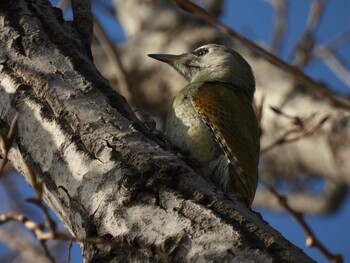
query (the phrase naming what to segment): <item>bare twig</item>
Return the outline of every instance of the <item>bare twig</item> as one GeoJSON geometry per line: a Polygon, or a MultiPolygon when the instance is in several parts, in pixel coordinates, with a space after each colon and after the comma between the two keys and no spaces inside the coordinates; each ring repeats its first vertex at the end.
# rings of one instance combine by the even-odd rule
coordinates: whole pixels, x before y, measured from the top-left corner
{"type": "Polygon", "coordinates": [[[49,214],[47,207],[43,204],[42,199],[30,198],[28,198],[27,201],[39,207],[43,213],[45,220],[46,224],[50,231],[55,232],[56,232],[57,229],[56,224],[53,220],[49,214]]]}
{"type": "Polygon", "coordinates": [[[314,32],[318,25],[324,9],[325,0],[314,0],[311,4],[310,11],[306,27],[299,41],[298,41],[293,49],[294,51],[294,62],[293,64],[301,68],[306,66],[310,61],[312,57],[311,57],[313,53],[311,52],[313,49],[315,44],[314,37],[314,32]]]}
{"type": "Polygon", "coordinates": [[[109,246],[115,248],[119,248],[123,249],[128,247],[130,249],[126,244],[119,242],[115,242],[106,240],[102,238],[95,237],[91,238],[92,237],[84,238],[78,238],[67,235],[63,233],[48,231],[47,233],[45,230],[45,225],[37,223],[28,219],[27,217],[22,214],[14,212],[8,212],[10,213],[0,214],[0,225],[6,223],[10,221],[16,221],[20,223],[35,235],[36,238],[41,241],[54,240],[74,241],[83,244],[101,244],[109,246]]]}
{"type": "Polygon", "coordinates": [[[336,49],[340,47],[342,45],[350,41],[350,28],[347,29],[341,32],[336,35],[330,40],[324,45],[331,49],[336,49]]]}
{"type": "Polygon", "coordinates": [[[338,58],[334,52],[325,46],[318,45],[316,48],[314,48],[313,54],[323,60],[327,66],[331,69],[334,74],[337,75],[340,80],[348,86],[350,87],[350,72],[346,67],[342,61],[338,58]]]}
{"type": "MultiPolygon", "coordinates": [[[[206,8],[213,16],[218,17],[222,14],[223,5],[222,0],[206,0],[206,8]]],[[[197,0],[196,2],[201,2],[197,0]]]]}
{"type": "MultiPolygon", "coordinates": [[[[288,119],[290,119],[295,126],[300,126],[302,129],[304,126],[303,122],[301,118],[297,116],[292,116],[284,112],[280,109],[274,106],[270,106],[270,109],[275,113],[278,115],[280,115],[288,119]]],[[[316,115],[314,114],[310,115],[313,117],[316,115]]]]}
{"type": "Polygon", "coordinates": [[[279,55],[282,49],[283,42],[286,30],[287,10],[287,1],[285,0],[265,0],[268,2],[275,8],[275,15],[273,29],[273,33],[271,42],[270,47],[270,49],[274,54],[279,55]]]}
{"type": "MultiPolygon", "coordinates": [[[[111,64],[114,69],[116,77],[118,84],[119,93],[125,97],[129,102],[132,96],[125,76],[125,72],[116,50],[115,46],[109,39],[103,28],[95,16],[93,19],[93,33],[96,38],[102,45],[111,64]]],[[[70,1],[71,0],[61,0],[58,6],[62,9],[66,8],[70,1]]],[[[105,9],[110,15],[113,11],[106,7],[105,9]]]]}
{"type": "MultiPolygon", "coordinates": [[[[16,221],[21,223],[30,231],[41,241],[45,240],[47,239],[41,238],[39,237],[44,236],[45,236],[43,231],[45,227],[44,225],[28,220],[28,218],[23,215],[19,213],[13,212],[8,212],[10,213],[2,214],[0,216],[0,224],[2,224],[6,223],[10,221],[16,221]]],[[[54,263],[54,259],[50,253],[45,243],[46,242],[41,242],[47,257],[54,263]]]]}
{"type": "Polygon", "coordinates": [[[301,227],[305,233],[306,235],[306,246],[310,247],[314,247],[318,249],[330,262],[338,263],[342,263],[343,261],[343,257],[339,254],[334,254],[329,251],[321,242],[316,236],[309,225],[306,222],[303,214],[294,210],[289,206],[288,201],[286,197],[278,193],[276,190],[263,180],[261,180],[261,181],[266,188],[277,197],[280,204],[288,211],[301,227]]]}
{"type": "Polygon", "coordinates": [[[8,153],[13,144],[14,139],[16,134],[17,128],[17,124],[19,116],[19,112],[16,112],[16,113],[11,123],[11,124],[10,128],[6,137],[1,134],[0,135],[0,142],[2,146],[2,150],[3,154],[2,158],[3,158],[2,162],[0,164],[0,174],[2,173],[7,163],[8,159],[8,153]]]}
{"type": "Polygon", "coordinates": [[[72,240],[69,240],[68,243],[68,250],[67,259],[67,263],[70,263],[71,253],[72,244],[73,244],[72,240]]]}
{"type": "Polygon", "coordinates": [[[55,258],[51,255],[50,251],[47,246],[46,244],[46,240],[40,240],[40,242],[44,250],[45,254],[51,261],[51,262],[55,263],[55,258]]]}
{"type": "Polygon", "coordinates": [[[254,107],[255,109],[258,122],[261,123],[263,116],[263,108],[265,100],[265,94],[262,94],[261,98],[259,103],[254,102],[254,107]]]}
{"type": "MultiPolygon", "coordinates": [[[[14,251],[16,251],[16,256],[21,258],[21,262],[34,263],[49,263],[53,260],[48,259],[36,245],[32,244],[31,240],[27,240],[17,233],[10,232],[5,229],[0,229],[0,242],[5,244],[9,247],[14,251]]],[[[1,262],[13,262],[6,259],[6,255],[4,258],[4,253],[2,253],[1,258],[1,262]]],[[[19,262],[18,257],[16,262],[19,262]]]]}
{"type": "MultiPolygon", "coordinates": [[[[317,193],[309,193],[309,192],[300,190],[300,187],[296,187],[296,191],[288,191],[288,202],[291,207],[297,211],[317,216],[324,215],[328,215],[337,212],[346,199],[348,191],[348,188],[346,184],[338,182],[334,182],[325,179],[325,184],[321,192],[317,193]]],[[[262,189],[256,193],[254,205],[263,209],[269,209],[277,212],[281,212],[284,210],[283,206],[279,203],[278,198],[273,195],[270,191],[262,189]]],[[[275,179],[274,186],[276,188],[282,179],[272,178],[275,179]]],[[[261,171],[258,176],[264,179],[265,177],[261,171]]],[[[304,188],[309,186],[303,182],[304,188]]]]}
{"type": "Polygon", "coordinates": [[[114,68],[117,80],[119,85],[118,86],[120,94],[124,96],[129,102],[132,96],[125,76],[125,72],[114,45],[109,40],[107,35],[97,19],[95,17],[94,22],[94,33],[96,37],[103,46],[104,46],[104,50],[110,62],[114,68]]]}
{"type": "Polygon", "coordinates": [[[60,0],[57,5],[57,7],[63,10],[65,10],[67,8],[71,1],[69,0],[60,0]]]}
{"type": "Polygon", "coordinates": [[[31,184],[33,188],[38,199],[42,199],[43,189],[43,180],[36,178],[36,177],[32,170],[27,163],[26,167],[27,169],[27,173],[28,173],[31,180],[31,184]]]}
{"type": "MultiPolygon", "coordinates": [[[[292,120],[293,127],[284,132],[283,134],[268,146],[263,149],[259,153],[264,154],[277,146],[288,143],[294,142],[312,135],[322,127],[325,122],[329,119],[329,115],[324,116],[321,120],[314,125],[310,126],[305,125],[305,121],[300,118],[296,116],[291,116],[283,112],[282,110],[272,106],[269,106],[275,113],[284,117],[292,120]],[[289,136],[293,134],[295,136],[289,136]]],[[[315,113],[308,117],[309,120],[315,118],[317,114],[315,113]]]]}
{"type": "Polygon", "coordinates": [[[260,150],[260,155],[262,155],[274,148],[285,143],[287,143],[287,137],[291,134],[297,132],[297,129],[293,127],[293,128],[290,129],[286,131],[278,138],[268,146],[260,150]]]}
{"type": "Polygon", "coordinates": [[[203,9],[187,0],[172,0],[173,3],[178,6],[182,9],[204,19],[206,21],[218,27],[222,32],[227,34],[233,37],[240,42],[245,46],[253,51],[257,52],[259,54],[271,63],[291,74],[299,81],[307,87],[312,89],[320,96],[325,99],[325,101],[331,105],[341,108],[349,110],[350,109],[350,105],[346,102],[340,100],[331,95],[331,93],[324,88],[324,87],[307,76],[303,72],[297,68],[290,65],[280,59],[276,56],[270,53],[249,40],[231,29],[222,23],[217,19],[213,17],[203,9]]]}
{"type": "Polygon", "coordinates": [[[254,99],[254,104],[253,104],[255,111],[256,116],[258,121],[259,127],[259,131],[260,139],[262,136],[264,131],[262,126],[263,110],[265,100],[265,96],[263,93],[260,100],[260,102],[256,102],[254,99]]]}
{"type": "Polygon", "coordinates": [[[4,186],[3,189],[3,194],[7,196],[8,197],[4,199],[1,201],[7,200],[8,207],[10,207],[15,211],[20,211],[28,216],[32,216],[35,217],[36,211],[31,208],[27,206],[25,202],[23,202],[23,190],[19,184],[18,185],[19,175],[12,167],[8,172],[4,172],[4,180],[6,176],[6,180],[3,181],[4,186]]]}

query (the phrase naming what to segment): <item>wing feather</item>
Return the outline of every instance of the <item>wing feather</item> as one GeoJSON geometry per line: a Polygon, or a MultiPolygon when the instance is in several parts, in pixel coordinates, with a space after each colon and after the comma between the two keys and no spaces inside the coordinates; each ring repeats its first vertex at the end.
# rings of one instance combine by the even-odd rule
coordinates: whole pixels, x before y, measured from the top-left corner
{"type": "MultiPolygon", "coordinates": [[[[259,159],[260,144],[259,143],[259,129],[255,113],[251,102],[247,96],[241,94],[228,84],[218,83],[203,83],[198,89],[198,91],[192,99],[192,103],[201,119],[209,126],[216,140],[225,154],[233,169],[234,173],[240,181],[243,188],[244,188],[250,203],[251,203],[254,197],[257,181],[257,170],[259,159]]],[[[233,183],[236,179],[232,178],[233,183]]],[[[235,175],[230,174],[231,177],[235,175]]]]}

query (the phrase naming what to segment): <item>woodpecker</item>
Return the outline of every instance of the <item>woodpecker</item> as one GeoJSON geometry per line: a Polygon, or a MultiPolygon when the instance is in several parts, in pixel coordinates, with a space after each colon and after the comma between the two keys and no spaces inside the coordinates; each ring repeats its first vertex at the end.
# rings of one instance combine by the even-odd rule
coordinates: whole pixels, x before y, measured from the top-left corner
{"type": "Polygon", "coordinates": [[[170,141],[185,153],[197,159],[200,163],[204,176],[215,184],[224,192],[238,192],[249,208],[253,201],[257,185],[260,144],[259,128],[253,105],[253,100],[255,89],[255,81],[251,67],[241,55],[229,47],[216,44],[208,44],[198,48],[192,52],[178,55],[162,54],[149,54],[150,57],[169,64],[179,72],[189,83],[176,95],[168,112],[165,124],[165,132],[170,141]]]}

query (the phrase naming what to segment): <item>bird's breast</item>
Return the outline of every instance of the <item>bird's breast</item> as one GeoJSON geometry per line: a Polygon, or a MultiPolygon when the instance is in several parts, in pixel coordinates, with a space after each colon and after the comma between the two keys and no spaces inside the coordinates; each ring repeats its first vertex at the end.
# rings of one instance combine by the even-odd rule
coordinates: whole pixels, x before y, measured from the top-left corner
{"type": "Polygon", "coordinates": [[[221,149],[216,142],[213,134],[209,127],[205,124],[199,116],[191,101],[192,93],[185,88],[177,94],[169,111],[167,117],[165,128],[167,136],[173,144],[180,148],[183,152],[188,153],[202,163],[210,161],[217,157],[221,153],[221,149]]]}

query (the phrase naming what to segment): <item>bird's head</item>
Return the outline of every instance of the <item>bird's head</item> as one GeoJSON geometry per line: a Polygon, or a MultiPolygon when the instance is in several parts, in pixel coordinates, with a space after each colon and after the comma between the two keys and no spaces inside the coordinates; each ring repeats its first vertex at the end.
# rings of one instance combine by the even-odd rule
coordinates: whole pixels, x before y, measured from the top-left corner
{"type": "Polygon", "coordinates": [[[255,89],[255,82],[253,73],[251,67],[247,62],[240,54],[228,47],[216,44],[208,44],[198,48],[192,52],[178,55],[160,54],[149,54],[150,57],[166,63],[172,66],[191,83],[196,82],[223,82],[233,84],[253,96],[255,89]]]}

